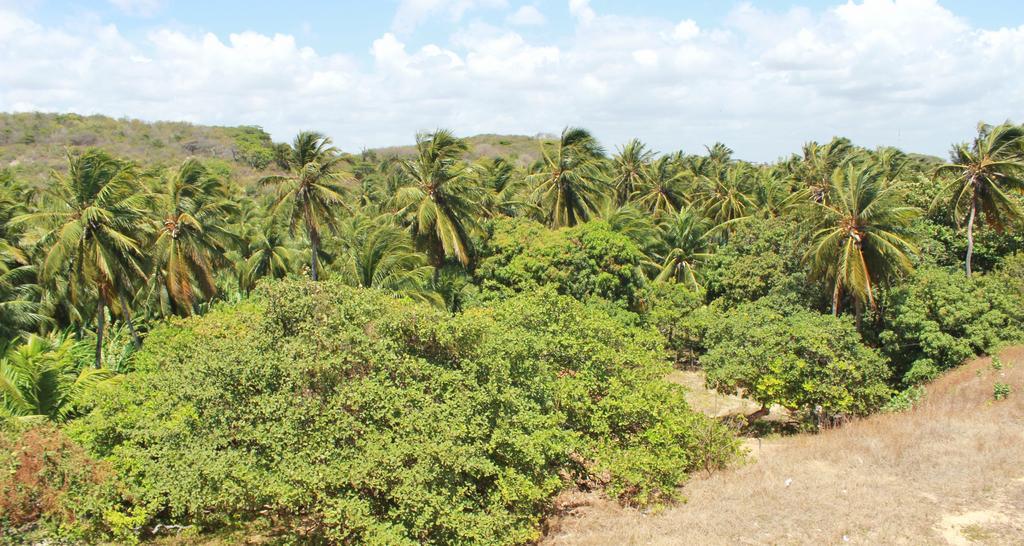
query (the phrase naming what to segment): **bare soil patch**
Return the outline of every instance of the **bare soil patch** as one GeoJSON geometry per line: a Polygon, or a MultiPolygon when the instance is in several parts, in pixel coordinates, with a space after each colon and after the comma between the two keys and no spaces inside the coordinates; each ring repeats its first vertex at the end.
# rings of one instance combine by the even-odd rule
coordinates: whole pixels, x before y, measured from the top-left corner
{"type": "MultiPolygon", "coordinates": [[[[625,508],[594,494],[568,493],[558,500],[572,506],[550,522],[546,545],[813,544],[1024,544],[1024,346],[1001,351],[1002,369],[994,369],[991,358],[978,358],[932,382],[925,398],[914,410],[897,414],[882,414],[815,435],[802,435],[761,441],[759,454],[750,464],[706,478],[696,478],[681,490],[687,501],[656,512],[625,508]],[[994,401],[993,390],[996,382],[1008,384],[1013,389],[1006,400],[994,401]]],[[[743,409],[742,402],[695,393],[694,406],[717,415],[720,408],[743,409]]],[[[697,379],[674,374],[673,380],[695,384],[697,379]]],[[[753,439],[747,449],[758,449],[753,439]]]]}

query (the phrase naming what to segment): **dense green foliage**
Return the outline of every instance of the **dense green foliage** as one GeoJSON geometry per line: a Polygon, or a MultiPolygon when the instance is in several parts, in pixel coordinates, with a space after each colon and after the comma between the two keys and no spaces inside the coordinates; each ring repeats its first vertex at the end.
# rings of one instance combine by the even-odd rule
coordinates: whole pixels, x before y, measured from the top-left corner
{"type": "Polygon", "coordinates": [[[643,504],[674,495],[674,488],[688,472],[708,463],[707,453],[729,454],[734,442],[722,428],[688,409],[679,388],[660,380],[668,369],[659,356],[660,338],[648,331],[629,327],[574,300],[547,293],[510,299],[499,305],[453,317],[428,306],[391,299],[382,292],[352,289],[333,283],[292,282],[268,286],[254,302],[216,310],[199,319],[154,330],[138,360],[138,369],[113,396],[100,400],[96,411],[73,426],[73,434],[125,479],[125,505],[118,508],[125,518],[192,522],[210,528],[251,520],[267,509],[291,527],[338,541],[378,544],[479,542],[510,545],[535,539],[543,504],[569,480],[605,483],[610,494],[643,504]]]}
{"type": "Polygon", "coordinates": [[[591,222],[572,228],[549,230],[531,220],[503,219],[496,222],[483,259],[479,265],[478,274],[483,289],[501,292],[517,292],[532,291],[544,285],[554,286],[559,292],[583,300],[595,297],[631,305],[636,292],[645,283],[639,268],[643,256],[635,243],[628,237],[614,231],[607,223],[599,221],[591,222]]]}
{"type": "Polygon", "coordinates": [[[1024,290],[1017,272],[994,273],[968,278],[948,270],[929,268],[919,270],[911,280],[894,291],[881,336],[882,346],[899,366],[896,371],[907,385],[930,380],[941,371],[957,365],[967,358],[1007,342],[1024,340],[1024,290]]]}
{"type": "MultiPolygon", "coordinates": [[[[950,164],[887,147],[868,151],[841,137],[770,164],[745,163],[719,142],[700,153],[657,153],[635,139],[609,153],[587,130],[569,127],[556,138],[459,137],[446,129],[418,135],[415,146],[347,155],[319,132],[302,132],[289,144],[275,143],[258,127],[210,128],[64,115],[20,114],[0,116],[0,194],[0,403],[6,424],[55,422],[81,446],[58,450],[74,461],[86,452],[110,473],[73,482],[80,509],[56,502],[26,515],[79,540],[129,540],[154,533],[160,523],[240,533],[249,528],[334,542],[524,543],[534,539],[553,495],[567,485],[594,487],[626,503],[649,504],[671,499],[689,471],[720,467],[736,453],[731,433],[686,408],[682,391],[663,380],[673,364],[704,368],[709,386],[785,407],[812,426],[912,404],[915,385],[973,355],[1024,339],[1024,233],[1021,224],[1024,135],[1018,125],[981,126],[971,143],[954,146],[950,164]],[[45,152],[58,145],[68,147],[59,162],[45,152]]],[[[28,490],[49,491],[57,459],[15,475],[28,490]]]]}
{"type": "Polygon", "coordinates": [[[840,414],[863,415],[878,409],[889,400],[891,392],[886,383],[890,373],[885,360],[876,350],[864,346],[852,323],[812,311],[792,307],[771,299],[763,299],[731,309],[709,326],[705,342],[711,348],[700,360],[707,374],[707,385],[726,392],[742,389],[746,394],[764,406],[778,405],[792,410],[817,411],[824,416],[840,414]]]}

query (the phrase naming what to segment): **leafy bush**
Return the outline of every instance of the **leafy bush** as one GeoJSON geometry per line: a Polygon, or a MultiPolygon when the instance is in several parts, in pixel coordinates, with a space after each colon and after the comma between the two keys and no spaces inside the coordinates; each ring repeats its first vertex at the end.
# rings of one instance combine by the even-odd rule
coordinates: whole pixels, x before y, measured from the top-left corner
{"type": "Polygon", "coordinates": [[[646,323],[656,328],[665,338],[667,347],[677,365],[684,363],[691,364],[696,362],[697,355],[701,348],[699,320],[694,313],[702,307],[703,299],[701,295],[689,289],[685,285],[655,282],[641,290],[639,304],[646,323]]]}
{"type": "Polygon", "coordinates": [[[1008,384],[1000,382],[995,382],[993,389],[993,396],[994,400],[999,401],[1008,398],[1011,393],[1011,388],[1008,384]]]}
{"type": "Polygon", "coordinates": [[[931,379],[941,371],[958,365],[966,359],[989,350],[999,344],[1024,338],[1024,307],[1020,303],[1024,293],[1014,287],[1010,278],[995,274],[967,278],[962,272],[933,268],[921,268],[911,280],[893,291],[887,303],[884,329],[880,335],[883,347],[893,362],[897,375],[905,385],[917,384],[931,379]]]}
{"type": "Polygon", "coordinates": [[[863,415],[880,408],[892,394],[886,383],[890,373],[885,360],[878,352],[863,345],[853,325],[835,317],[781,304],[770,298],[736,307],[709,327],[706,341],[710,349],[701,359],[709,386],[724,392],[742,390],[744,395],[767,407],[776,404],[792,410],[812,410],[819,407],[825,415],[848,414],[863,415]]]}
{"type": "Polygon", "coordinates": [[[669,367],[658,356],[663,342],[654,330],[627,327],[610,316],[550,290],[451,317],[435,308],[337,284],[289,281],[265,286],[255,302],[217,308],[205,316],[154,329],[137,361],[138,371],[73,427],[74,436],[110,463],[124,482],[125,495],[108,510],[107,521],[187,522],[209,529],[269,518],[281,531],[334,542],[381,544],[462,543],[517,544],[537,539],[540,519],[552,496],[570,479],[604,485],[610,494],[641,505],[671,496],[690,470],[723,466],[737,451],[735,439],[715,423],[687,408],[681,389],[662,380],[669,367]]]}
{"type": "Polygon", "coordinates": [[[83,450],[51,425],[32,428],[0,430],[0,542],[14,541],[16,533],[40,525],[56,529],[73,524],[87,516],[98,516],[89,510],[96,505],[92,497],[106,477],[105,467],[88,457],[83,450]]]}
{"type": "Polygon", "coordinates": [[[797,300],[809,300],[818,294],[809,293],[813,284],[808,282],[806,272],[802,265],[802,256],[799,252],[796,239],[798,232],[796,226],[791,223],[776,219],[769,220],[751,219],[741,225],[723,246],[709,258],[703,271],[708,300],[720,300],[725,306],[733,306],[771,295],[788,297],[797,300]]]}
{"type": "Polygon", "coordinates": [[[233,153],[236,160],[253,168],[260,170],[264,169],[274,161],[275,157],[274,145],[269,134],[259,127],[249,126],[241,126],[230,130],[233,134],[235,146],[233,153]]]}
{"type": "Polygon", "coordinates": [[[613,230],[604,221],[593,221],[571,228],[549,230],[538,223],[523,219],[502,219],[495,222],[493,234],[487,243],[477,274],[483,290],[503,295],[532,290],[545,285],[553,285],[559,293],[572,296],[581,301],[597,297],[629,306],[634,304],[636,292],[644,283],[644,277],[639,268],[644,256],[630,238],[613,230]]]}

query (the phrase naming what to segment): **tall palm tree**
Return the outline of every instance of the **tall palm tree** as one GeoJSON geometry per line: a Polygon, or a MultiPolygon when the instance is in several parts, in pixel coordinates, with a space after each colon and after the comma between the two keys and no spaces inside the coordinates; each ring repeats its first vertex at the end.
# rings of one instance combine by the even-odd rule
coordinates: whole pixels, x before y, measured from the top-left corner
{"type": "Polygon", "coordinates": [[[194,159],[188,159],[175,170],[165,174],[158,191],[154,194],[155,208],[158,217],[154,219],[156,235],[152,252],[154,279],[173,307],[186,315],[192,313],[197,295],[204,299],[212,297],[216,291],[214,276],[215,268],[223,263],[227,233],[224,228],[227,217],[237,209],[228,197],[225,186],[219,178],[211,174],[202,163],[194,159]]]}
{"type": "Polygon", "coordinates": [[[594,137],[585,129],[568,127],[563,130],[558,143],[542,145],[542,158],[539,170],[531,177],[535,185],[532,199],[542,207],[549,226],[555,228],[574,225],[586,221],[598,212],[606,187],[601,175],[599,160],[604,152],[594,137]]]}
{"type": "Polygon", "coordinates": [[[298,259],[298,253],[289,245],[284,233],[274,218],[267,218],[256,229],[251,232],[251,237],[248,242],[248,255],[236,264],[240,290],[248,294],[255,286],[257,281],[265,276],[276,279],[285,277],[293,269],[293,265],[298,259]]]}
{"type": "Polygon", "coordinates": [[[662,225],[663,237],[666,247],[665,251],[661,257],[661,264],[656,280],[664,282],[680,282],[695,290],[701,290],[700,275],[700,267],[712,254],[708,237],[710,223],[698,211],[688,208],[683,208],[677,214],[670,218],[662,225]]]}
{"type": "Polygon", "coordinates": [[[688,201],[686,194],[688,188],[689,172],[681,168],[678,162],[678,156],[663,156],[645,166],[639,182],[636,186],[631,199],[638,207],[651,213],[656,216],[672,215],[679,211],[688,201]]]}
{"type": "Polygon", "coordinates": [[[482,192],[460,160],[467,148],[465,141],[457,137],[449,130],[439,129],[432,133],[416,135],[416,156],[401,161],[396,165],[404,184],[394,195],[394,205],[404,223],[409,226],[418,247],[425,251],[434,267],[440,269],[446,257],[456,258],[464,267],[470,264],[472,253],[470,231],[481,211],[482,192]]]}
{"type": "Polygon", "coordinates": [[[624,205],[644,182],[647,168],[654,156],[654,152],[648,150],[645,144],[637,139],[632,139],[619,149],[612,159],[611,164],[611,186],[615,192],[617,205],[624,205]]]}
{"type": "Polygon", "coordinates": [[[702,177],[695,202],[704,216],[714,223],[715,230],[723,234],[730,233],[735,223],[751,215],[756,209],[751,194],[753,176],[752,167],[742,164],[735,164],[728,167],[715,170],[711,175],[702,177]]]}
{"type": "Polygon", "coordinates": [[[515,216],[530,207],[529,203],[524,199],[522,195],[526,180],[511,162],[503,158],[485,158],[473,164],[473,171],[477,177],[479,186],[484,189],[482,208],[489,217],[503,216],[515,216]]]}
{"type": "Polygon", "coordinates": [[[1024,191],[1024,128],[1006,123],[998,126],[980,125],[978,135],[970,145],[962,144],[955,146],[951,153],[951,162],[939,168],[936,175],[951,174],[954,178],[944,189],[942,196],[949,196],[952,214],[959,222],[966,216],[967,249],[965,260],[966,275],[971,277],[974,246],[974,229],[979,213],[983,213],[987,224],[996,229],[1002,229],[1006,223],[1024,219],[1024,211],[1009,193],[1024,191]]]}
{"type": "Polygon", "coordinates": [[[819,203],[823,202],[829,197],[831,180],[833,172],[853,157],[855,150],[852,143],[848,138],[834,137],[830,142],[824,145],[814,142],[805,143],[802,157],[796,157],[791,166],[798,190],[807,190],[812,200],[819,203]]]}
{"type": "MultiPolygon", "coordinates": [[[[92,150],[78,156],[67,154],[68,172],[64,174],[53,173],[53,182],[44,197],[42,210],[17,216],[12,222],[38,227],[43,233],[37,242],[44,251],[40,273],[43,280],[51,283],[66,279],[69,298],[76,304],[86,299],[95,302],[97,342],[95,360],[98,368],[101,361],[106,306],[116,310],[133,280],[146,277],[141,264],[143,254],[139,242],[145,233],[144,212],[147,200],[140,190],[137,171],[132,164],[115,159],[102,151],[92,150]]],[[[128,310],[121,310],[130,318],[128,310]]]]}
{"type": "Polygon", "coordinates": [[[833,314],[838,315],[844,290],[854,299],[859,320],[863,303],[868,303],[873,310],[877,309],[874,294],[875,285],[894,273],[911,270],[910,255],[917,251],[909,232],[910,223],[921,213],[919,209],[905,205],[905,197],[898,184],[888,184],[877,170],[867,165],[848,164],[834,172],[830,183],[831,195],[825,202],[816,204],[817,227],[812,231],[807,257],[811,262],[813,274],[831,284],[833,314]]]}
{"type": "Polygon", "coordinates": [[[317,132],[305,131],[296,136],[286,157],[291,172],[287,175],[271,175],[259,180],[262,185],[276,186],[277,190],[273,206],[274,215],[284,211],[289,219],[289,227],[292,235],[301,224],[309,241],[311,251],[310,266],[312,280],[317,281],[322,231],[325,227],[333,231],[336,227],[340,210],[345,207],[341,182],[345,176],[337,169],[344,159],[331,144],[331,139],[317,132]]]}
{"type": "Polygon", "coordinates": [[[440,305],[442,301],[437,293],[427,289],[435,269],[427,263],[426,255],[417,251],[409,232],[396,224],[393,215],[383,215],[375,218],[357,216],[346,221],[340,230],[338,241],[340,247],[334,265],[343,281],[354,286],[375,288],[440,305]]]}
{"type": "Polygon", "coordinates": [[[9,346],[0,357],[0,417],[26,420],[43,418],[59,422],[65,421],[76,413],[85,394],[103,384],[112,382],[118,376],[113,370],[106,368],[95,368],[80,365],[83,356],[87,360],[89,348],[65,335],[44,337],[31,334],[21,343],[9,346]]]}
{"type": "Polygon", "coordinates": [[[12,339],[18,332],[32,330],[47,321],[47,317],[40,312],[39,298],[42,292],[40,287],[36,284],[36,267],[30,263],[29,257],[18,245],[17,240],[21,234],[18,230],[12,228],[11,219],[24,212],[25,197],[19,189],[12,184],[5,181],[0,184],[0,340],[12,339]]]}

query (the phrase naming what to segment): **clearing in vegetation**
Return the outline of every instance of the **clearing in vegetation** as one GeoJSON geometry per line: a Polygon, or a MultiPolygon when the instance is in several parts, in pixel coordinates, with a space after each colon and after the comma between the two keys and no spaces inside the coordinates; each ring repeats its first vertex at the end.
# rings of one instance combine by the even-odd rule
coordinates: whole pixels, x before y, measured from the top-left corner
{"type": "Polygon", "coordinates": [[[1004,349],[997,360],[985,356],[949,372],[927,386],[927,393],[914,409],[898,413],[883,413],[814,435],[802,435],[751,443],[753,463],[692,481],[681,490],[686,501],[658,513],[626,508],[593,495],[574,493],[561,496],[562,516],[551,522],[546,545],[671,544],[1024,544],[1024,444],[1024,347],[1004,349]],[[996,383],[1009,384],[1011,395],[997,402],[992,394],[996,383]]]}

